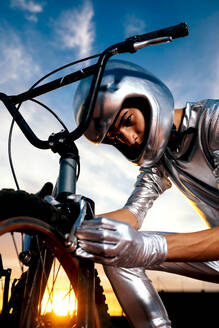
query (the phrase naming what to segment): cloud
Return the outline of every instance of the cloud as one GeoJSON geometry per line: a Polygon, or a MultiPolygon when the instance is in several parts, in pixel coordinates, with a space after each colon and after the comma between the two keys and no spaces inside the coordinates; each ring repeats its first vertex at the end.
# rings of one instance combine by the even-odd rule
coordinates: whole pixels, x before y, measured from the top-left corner
{"type": "Polygon", "coordinates": [[[33,22],[37,22],[38,20],[37,16],[35,15],[28,15],[27,14],[26,19],[33,22]]]}
{"type": "Polygon", "coordinates": [[[4,30],[0,28],[0,36],[1,40],[0,47],[0,65],[1,77],[0,81],[1,91],[8,93],[8,92],[15,93],[21,91],[24,87],[24,85],[32,80],[33,76],[38,75],[40,71],[40,67],[35,61],[16,33],[8,27],[6,35],[4,30]]]}
{"type": "Polygon", "coordinates": [[[84,57],[90,54],[92,49],[92,45],[95,38],[95,27],[92,19],[94,15],[94,11],[92,5],[90,1],[85,1],[81,8],[69,10],[64,12],[56,23],[56,29],[59,39],[59,47],[61,42],[62,47],[66,49],[77,49],[80,57],[84,57]]]}
{"type": "Polygon", "coordinates": [[[207,43],[202,51],[198,51],[202,53],[202,56],[198,56],[197,52],[191,53],[189,57],[184,61],[183,65],[179,65],[179,61],[176,67],[174,63],[172,66],[172,73],[167,75],[168,77],[165,81],[165,71],[164,71],[162,80],[170,89],[174,96],[175,104],[176,108],[185,106],[186,102],[194,102],[199,101],[205,99],[219,99],[219,47],[217,43],[214,43],[213,47],[213,51],[207,51],[206,55],[206,49],[211,49],[212,45],[207,43]]]}
{"type": "Polygon", "coordinates": [[[138,170],[138,168],[130,163],[116,151],[111,147],[101,145],[97,146],[91,144],[82,137],[78,142],[81,161],[81,173],[78,184],[78,192],[82,194],[86,194],[86,196],[92,198],[96,203],[96,212],[99,213],[120,208],[124,205],[133,188],[138,170]]]}
{"type": "Polygon", "coordinates": [[[131,36],[137,34],[145,33],[145,25],[144,21],[133,15],[128,15],[126,18],[124,26],[125,26],[125,35],[127,36],[131,36]]]}
{"type": "Polygon", "coordinates": [[[190,202],[186,198],[173,184],[171,188],[164,193],[154,202],[153,206],[148,213],[142,227],[142,230],[152,230],[179,232],[188,232],[206,229],[207,227],[205,223],[198,214],[192,206],[190,202]]]}
{"type": "MultiPolygon", "coordinates": [[[[4,29],[0,29],[0,69],[1,73],[0,86],[0,90],[8,95],[12,94],[16,94],[23,91],[29,87],[31,82],[41,73],[41,68],[15,32],[9,28],[4,29]]],[[[54,154],[36,149],[31,145],[22,134],[19,129],[15,127],[13,135],[12,152],[16,170],[22,188],[29,190],[34,192],[39,189],[42,183],[56,176],[56,158],[54,154]],[[45,171],[41,169],[45,167],[45,171]]],[[[1,163],[0,172],[1,179],[0,188],[7,187],[14,187],[14,182],[10,170],[7,155],[7,138],[12,118],[2,103],[0,103],[0,118],[1,122],[0,137],[0,159],[1,163]]],[[[25,116],[28,120],[32,129],[39,135],[41,139],[45,140],[51,132],[57,131],[57,124],[51,118],[43,115],[40,109],[30,102],[24,104],[25,112],[25,116]]]]}
{"type": "Polygon", "coordinates": [[[174,100],[174,104],[175,108],[181,108],[185,106],[187,101],[191,101],[192,91],[193,90],[187,90],[183,92],[182,91],[185,87],[185,82],[182,76],[180,74],[179,78],[178,76],[174,76],[170,79],[164,82],[168,87],[170,90],[173,96],[174,100]]]}
{"type": "Polygon", "coordinates": [[[44,4],[40,4],[32,0],[11,0],[10,6],[12,7],[10,8],[18,9],[28,13],[25,17],[26,19],[35,23],[38,21],[38,17],[37,16],[38,14],[43,12],[43,8],[44,4]]]}
{"type": "Polygon", "coordinates": [[[27,11],[31,13],[37,14],[42,12],[43,10],[43,5],[31,0],[11,0],[11,7],[13,8],[17,8],[21,10],[27,11]]]}
{"type": "MultiPolygon", "coordinates": [[[[55,184],[58,173],[58,165],[59,159],[57,155],[48,150],[40,150],[31,145],[19,129],[16,125],[13,131],[12,146],[12,153],[14,165],[20,188],[32,192],[38,191],[45,182],[50,181],[55,184]]],[[[21,111],[31,128],[41,140],[47,140],[49,135],[53,132],[57,132],[61,129],[59,124],[46,112],[31,102],[27,102],[22,106],[21,111]]],[[[7,157],[7,138],[11,121],[11,118],[6,109],[1,104],[1,113],[0,117],[1,119],[0,142],[0,158],[1,162],[0,173],[1,179],[0,188],[14,187],[14,182],[11,173],[7,157]]]]}

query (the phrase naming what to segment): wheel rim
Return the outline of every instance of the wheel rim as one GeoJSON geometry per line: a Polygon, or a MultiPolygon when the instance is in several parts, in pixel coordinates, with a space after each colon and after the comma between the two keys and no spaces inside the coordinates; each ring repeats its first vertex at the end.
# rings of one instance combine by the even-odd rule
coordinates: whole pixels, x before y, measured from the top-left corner
{"type": "Polygon", "coordinates": [[[51,227],[45,223],[36,219],[25,217],[18,217],[3,221],[0,226],[0,252],[2,256],[3,269],[0,280],[0,292],[1,300],[0,306],[2,313],[1,317],[6,323],[12,320],[16,321],[17,327],[45,327],[45,320],[61,319],[58,315],[62,314],[65,318],[64,327],[72,326],[76,317],[77,307],[75,294],[77,283],[77,261],[69,254],[55,235],[51,227]],[[19,259],[24,241],[24,237],[27,232],[34,242],[34,254],[31,253],[35,273],[33,274],[19,259]],[[3,297],[6,277],[3,275],[7,269],[11,269],[11,275],[9,285],[9,306],[3,310],[3,297]],[[23,305],[19,304],[17,298],[22,297],[23,305]],[[18,279],[14,286],[14,293],[13,290],[13,282],[18,279]],[[47,272],[51,261],[50,273],[47,272]],[[22,287],[20,292],[18,287],[22,287]],[[45,280],[47,282],[45,287],[45,280]]]}

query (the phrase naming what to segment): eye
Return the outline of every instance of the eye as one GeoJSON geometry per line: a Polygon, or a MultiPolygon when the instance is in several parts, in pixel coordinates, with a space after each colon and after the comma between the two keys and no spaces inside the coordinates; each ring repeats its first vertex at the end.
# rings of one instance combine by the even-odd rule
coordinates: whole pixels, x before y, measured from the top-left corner
{"type": "Polygon", "coordinates": [[[135,115],[131,114],[125,119],[124,126],[128,126],[132,125],[134,117],[134,116],[135,115]]]}

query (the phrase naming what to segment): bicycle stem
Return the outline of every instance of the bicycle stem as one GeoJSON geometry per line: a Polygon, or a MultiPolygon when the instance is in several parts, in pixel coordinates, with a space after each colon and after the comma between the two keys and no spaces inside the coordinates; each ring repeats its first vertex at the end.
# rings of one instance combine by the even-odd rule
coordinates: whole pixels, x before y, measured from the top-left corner
{"type": "Polygon", "coordinates": [[[73,158],[69,156],[65,156],[67,157],[61,157],[60,160],[60,164],[59,177],[57,185],[57,196],[64,193],[71,194],[71,193],[75,194],[76,192],[76,179],[77,165],[77,161],[73,158]]]}

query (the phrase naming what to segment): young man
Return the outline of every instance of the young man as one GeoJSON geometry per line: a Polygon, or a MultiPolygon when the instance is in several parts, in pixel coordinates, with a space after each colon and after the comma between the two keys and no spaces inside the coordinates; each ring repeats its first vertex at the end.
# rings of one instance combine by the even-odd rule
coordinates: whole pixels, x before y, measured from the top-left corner
{"type": "MultiPolygon", "coordinates": [[[[174,110],[172,94],[164,84],[149,72],[138,66],[124,61],[110,61],[107,66],[100,88],[92,119],[85,134],[88,139],[96,143],[102,142],[113,145],[125,155],[127,159],[140,166],[140,171],[135,188],[124,207],[116,211],[103,214],[103,218],[96,219],[84,223],[77,233],[79,240],[77,255],[92,259],[105,265],[105,271],[120,302],[127,316],[134,327],[171,327],[167,314],[159,297],[145,273],[144,269],[155,269],[184,275],[213,282],[219,282],[219,262],[193,263],[183,261],[193,261],[218,259],[217,253],[214,249],[215,242],[211,244],[211,251],[208,250],[209,242],[207,242],[209,233],[215,238],[218,234],[218,228],[195,235],[180,235],[157,233],[139,232],[135,229],[140,227],[148,209],[152,206],[154,200],[167,189],[171,187],[170,178],[192,202],[198,211],[208,222],[211,227],[219,226],[219,193],[218,189],[219,175],[219,101],[209,100],[196,103],[188,103],[184,109],[174,110]],[[187,246],[193,245],[194,254],[187,246]],[[200,258],[200,253],[204,248],[205,254],[200,258]],[[181,239],[185,240],[183,248],[181,239]]],[[[80,116],[88,90],[89,84],[85,79],[79,86],[75,99],[75,110],[76,120],[80,120],[80,116]]]]}

